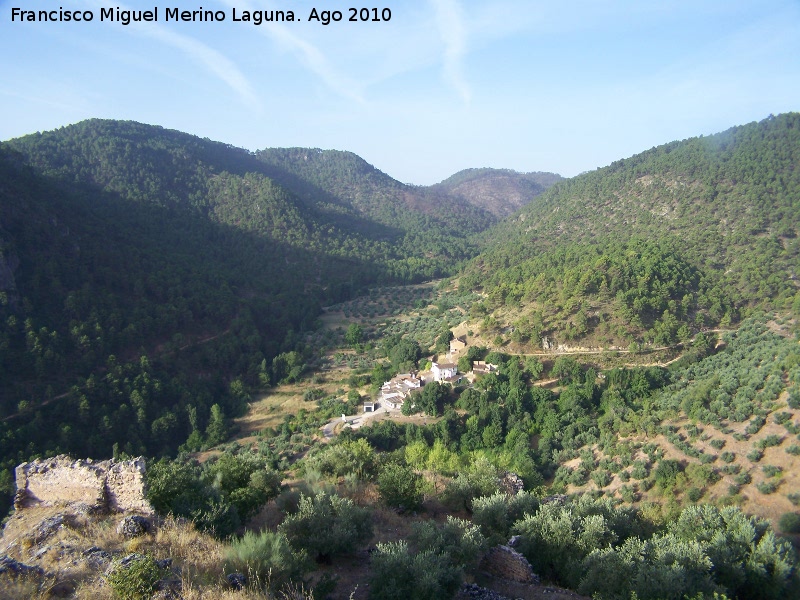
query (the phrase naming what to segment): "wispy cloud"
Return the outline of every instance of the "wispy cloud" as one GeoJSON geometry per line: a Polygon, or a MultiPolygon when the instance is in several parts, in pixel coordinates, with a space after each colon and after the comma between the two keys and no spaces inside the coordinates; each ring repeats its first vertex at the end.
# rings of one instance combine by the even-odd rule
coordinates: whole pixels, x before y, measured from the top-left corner
{"type": "MultiPolygon", "coordinates": [[[[340,96],[353,100],[360,104],[365,104],[361,85],[338,72],[318,47],[290,31],[287,27],[273,22],[269,27],[260,27],[256,28],[258,32],[274,41],[281,49],[295,55],[304,67],[314,74],[330,89],[340,96]]],[[[248,2],[242,1],[223,0],[229,7],[252,11],[253,7],[248,2]]]]}
{"type": "Polygon", "coordinates": [[[445,79],[454,87],[461,97],[465,104],[469,104],[471,97],[471,92],[463,73],[463,59],[467,51],[467,31],[464,21],[461,8],[457,0],[430,0],[434,7],[436,14],[437,27],[444,43],[443,67],[445,79]]]}
{"type": "MultiPolygon", "coordinates": [[[[236,64],[218,51],[195,39],[175,32],[161,25],[153,23],[148,23],[148,27],[130,27],[124,29],[133,34],[153,38],[164,44],[171,46],[181,51],[191,59],[199,63],[221,80],[233,91],[237,94],[242,102],[252,110],[261,113],[261,104],[252,86],[236,64]]],[[[98,7],[104,6],[96,0],[90,3],[98,7]]],[[[119,8],[123,10],[130,10],[126,5],[118,4],[119,8]]]]}

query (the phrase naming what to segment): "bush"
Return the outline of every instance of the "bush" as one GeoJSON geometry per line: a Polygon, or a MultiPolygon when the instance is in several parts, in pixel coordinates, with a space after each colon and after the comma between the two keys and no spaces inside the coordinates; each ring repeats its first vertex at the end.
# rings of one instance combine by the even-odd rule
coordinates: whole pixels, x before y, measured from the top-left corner
{"type": "Polygon", "coordinates": [[[241,572],[258,581],[269,584],[273,589],[278,589],[291,581],[300,578],[311,566],[306,551],[295,552],[285,535],[268,531],[256,532],[248,531],[240,538],[233,541],[225,554],[225,570],[229,572],[241,572]]]}
{"type": "Polygon", "coordinates": [[[697,502],[702,498],[703,494],[702,489],[695,487],[691,487],[687,492],[687,497],[689,501],[693,502],[697,502]]]}
{"type": "Polygon", "coordinates": [[[733,481],[738,485],[745,485],[751,483],[752,479],[749,473],[745,472],[735,476],[733,481]]]}
{"type": "Polygon", "coordinates": [[[796,456],[800,455],[800,447],[796,444],[792,444],[787,449],[786,447],[785,452],[791,455],[796,456]]]}
{"type": "Polygon", "coordinates": [[[326,561],[330,556],[354,551],[358,545],[371,537],[372,533],[371,516],[367,510],[356,506],[351,500],[321,492],[312,497],[301,495],[298,511],[294,514],[289,515],[279,527],[278,531],[286,536],[294,548],[307,551],[309,556],[326,561]]]}
{"type": "Polygon", "coordinates": [[[732,463],[735,459],[735,453],[727,451],[721,454],[720,457],[721,460],[726,463],[732,463]]]}
{"type": "Polygon", "coordinates": [[[479,457],[473,464],[469,471],[460,473],[446,485],[441,497],[442,502],[451,510],[472,510],[472,502],[474,498],[491,495],[498,490],[498,471],[485,457],[479,457]]]}
{"type": "Polygon", "coordinates": [[[776,477],[780,475],[783,470],[781,467],[770,465],[765,465],[761,468],[766,477],[776,477]]]}
{"type": "Polygon", "coordinates": [[[714,439],[709,442],[709,443],[712,447],[718,450],[722,449],[725,445],[725,440],[719,439],[714,439]]]}
{"type": "Polygon", "coordinates": [[[410,467],[394,464],[387,464],[378,476],[378,490],[381,497],[388,506],[408,510],[414,510],[421,505],[423,498],[423,488],[424,482],[421,476],[410,467]]]}
{"type": "Polygon", "coordinates": [[[494,543],[504,543],[509,539],[511,525],[526,515],[535,513],[539,505],[539,501],[533,493],[523,491],[513,496],[509,496],[499,491],[492,495],[475,498],[473,502],[473,509],[472,522],[479,526],[483,535],[494,543]]]}
{"type": "Polygon", "coordinates": [[[754,445],[758,448],[762,450],[768,447],[778,446],[782,443],[783,439],[777,435],[771,434],[762,439],[757,441],[754,445]]]}
{"type": "Polygon", "coordinates": [[[477,525],[468,521],[449,516],[443,525],[439,525],[432,520],[414,524],[411,538],[412,542],[419,552],[429,551],[439,555],[446,556],[451,564],[461,569],[471,570],[476,567],[480,558],[486,549],[486,541],[477,525]]]}
{"type": "Polygon", "coordinates": [[[156,583],[169,575],[168,569],[159,567],[151,556],[140,556],[134,555],[134,559],[123,565],[121,561],[113,561],[110,572],[106,577],[106,581],[120,600],[149,600],[156,590],[156,583]]]}
{"type": "Polygon", "coordinates": [[[593,473],[591,477],[595,484],[600,488],[605,487],[610,484],[612,480],[612,476],[608,471],[604,470],[598,470],[593,473]]]}
{"type": "Polygon", "coordinates": [[[770,481],[766,481],[757,484],[756,487],[760,493],[767,495],[775,492],[778,488],[778,484],[774,482],[770,481]]]}
{"type": "Polygon", "coordinates": [[[639,480],[645,479],[648,475],[648,471],[646,463],[644,461],[636,460],[634,464],[631,475],[634,479],[639,480]]]}
{"type": "Polygon", "coordinates": [[[763,453],[760,449],[755,449],[751,451],[746,455],[748,459],[752,462],[756,462],[760,461],[763,457],[763,453]]]}
{"type": "Polygon", "coordinates": [[[461,574],[459,569],[451,564],[447,557],[429,550],[414,554],[410,553],[406,541],[390,543],[378,543],[377,550],[372,557],[369,586],[369,600],[436,600],[452,597],[459,588],[461,581],[461,574]]]}
{"type": "Polygon", "coordinates": [[[668,459],[662,459],[659,463],[654,474],[655,482],[660,488],[665,489],[672,486],[675,482],[678,475],[682,470],[680,465],[677,461],[668,459]]]}
{"type": "Polygon", "coordinates": [[[783,533],[792,534],[800,533],[800,515],[796,513],[790,512],[782,515],[779,521],[779,528],[783,533]]]}

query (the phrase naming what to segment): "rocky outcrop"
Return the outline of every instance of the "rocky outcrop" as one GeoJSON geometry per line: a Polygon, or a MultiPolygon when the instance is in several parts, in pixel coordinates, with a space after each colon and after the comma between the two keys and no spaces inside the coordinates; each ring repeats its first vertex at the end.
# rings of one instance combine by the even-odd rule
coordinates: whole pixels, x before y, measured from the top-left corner
{"type": "Polygon", "coordinates": [[[151,522],[147,519],[139,515],[127,515],[118,523],[117,532],[124,537],[129,539],[143,535],[149,532],[152,528],[151,522]]]}
{"type": "Polygon", "coordinates": [[[476,584],[464,583],[461,587],[456,597],[457,600],[511,600],[506,596],[502,595],[492,590],[480,586],[476,584]]]}
{"type": "Polygon", "coordinates": [[[146,465],[142,457],[131,460],[118,462],[113,460],[95,462],[91,460],[75,460],[63,455],[48,459],[40,459],[17,466],[15,470],[16,483],[15,508],[20,509],[35,506],[51,506],[84,505],[94,511],[154,513],[145,496],[145,477],[146,465]]]}
{"type": "Polygon", "coordinates": [[[524,556],[509,546],[501,545],[493,548],[485,555],[480,564],[480,570],[493,577],[505,580],[529,584],[537,584],[541,581],[533,571],[532,567],[524,556]]]}
{"type": "Polygon", "coordinates": [[[513,496],[524,490],[524,482],[517,474],[510,472],[502,472],[498,479],[498,484],[501,491],[508,495],[513,496]]]}

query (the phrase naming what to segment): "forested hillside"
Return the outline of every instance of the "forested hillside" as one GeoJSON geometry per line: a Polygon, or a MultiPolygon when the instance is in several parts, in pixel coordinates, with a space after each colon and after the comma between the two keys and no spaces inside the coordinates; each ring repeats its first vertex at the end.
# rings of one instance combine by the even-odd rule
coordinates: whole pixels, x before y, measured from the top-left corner
{"type": "Polygon", "coordinates": [[[635,341],[669,344],[702,328],[736,322],[755,306],[800,310],[797,280],[800,212],[800,115],[792,113],[733,128],[720,134],[670,143],[555,185],[513,218],[486,233],[487,247],[469,267],[461,285],[487,293],[487,302],[478,309],[490,313],[513,307],[517,335],[538,342],[538,335],[548,335],[560,341],[590,336],[600,344],[635,341]]]}
{"type": "Polygon", "coordinates": [[[100,457],[119,451],[154,455],[176,451],[179,444],[190,449],[224,440],[226,419],[242,410],[249,390],[300,372],[307,353],[300,334],[314,327],[322,304],[346,299],[362,287],[383,282],[401,283],[449,273],[477,251],[468,238],[494,222],[493,217],[464,203],[400,184],[349,153],[306,150],[266,151],[260,155],[182,133],[130,122],[95,120],[14,140],[0,145],[0,449],[8,488],[10,467],[35,455],[61,452],[100,457]],[[285,165],[269,163],[267,156],[296,157],[300,152],[319,159],[301,170],[287,157],[285,165]]]}
{"type": "Polygon", "coordinates": [[[0,307],[0,453],[6,470],[31,456],[66,451],[89,456],[109,456],[115,446],[130,453],[173,451],[193,433],[195,445],[224,434],[224,418],[240,411],[246,396],[243,383],[256,383],[279,351],[294,344],[288,332],[311,328],[320,310],[317,298],[304,294],[303,270],[298,265],[313,264],[316,257],[305,251],[205,219],[193,213],[150,203],[134,203],[90,184],[75,184],[36,174],[17,152],[0,147],[0,263],[3,271],[0,307]]]}

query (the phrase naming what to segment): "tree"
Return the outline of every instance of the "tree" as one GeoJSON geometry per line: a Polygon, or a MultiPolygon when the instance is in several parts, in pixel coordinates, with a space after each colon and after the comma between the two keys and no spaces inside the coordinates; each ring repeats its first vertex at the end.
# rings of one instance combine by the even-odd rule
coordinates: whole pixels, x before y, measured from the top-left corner
{"type": "Polygon", "coordinates": [[[574,383],[580,383],[582,380],[582,371],[579,363],[573,358],[569,356],[559,356],[555,361],[551,373],[552,376],[560,379],[562,383],[567,384],[574,383]]]}
{"type": "Polygon", "coordinates": [[[421,475],[416,472],[413,468],[390,463],[383,468],[378,477],[378,490],[381,497],[388,506],[409,510],[417,509],[421,505],[423,497],[423,486],[424,482],[421,475]]]}
{"type": "Polygon", "coordinates": [[[349,326],[345,334],[345,342],[351,347],[355,348],[362,343],[363,339],[363,330],[361,326],[357,323],[353,323],[349,325],[349,326]]]}
{"type": "Polygon", "coordinates": [[[403,339],[390,349],[389,356],[394,368],[399,372],[413,369],[421,356],[421,350],[419,345],[415,340],[403,339]]]}
{"type": "Polygon", "coordinates": [[[226,440],[227,438],[227,427],[224,414],[219,404],[213,404],[211,408],[209,422],[206,431],[206,441],[208,446],[214,446],[226,440]]]}
{"type": "Polygon", "coordinates": [[[448,385],[437,382],[433,382],[424,386],[421,392],[417,393],[413,396],[417,410],[421,410],[427,414],[434,417],[438,416],[442,407],[449,396],[450,390],[448,385]]]}

